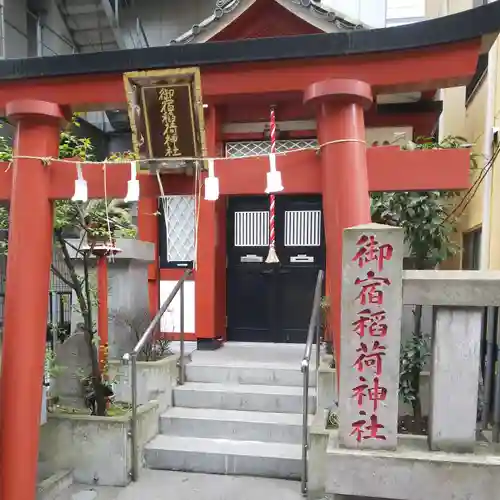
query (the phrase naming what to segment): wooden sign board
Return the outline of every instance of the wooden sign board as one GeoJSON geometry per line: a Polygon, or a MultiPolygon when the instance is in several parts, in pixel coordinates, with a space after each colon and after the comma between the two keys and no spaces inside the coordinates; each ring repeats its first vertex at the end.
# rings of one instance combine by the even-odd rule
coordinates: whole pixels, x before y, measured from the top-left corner
{"type": "Polygon", "coordinates": [[[150,172],[158,169],[177,172],[195,165],[194,159],[206,156],[204,136],[205,135],[200,77],[199,68],[184,68],[180,69],[124,73],[124,81],[127,97],[134,149],[140,159],[164,159],[164,161],[139,162],[141,172],[150,172]]]}

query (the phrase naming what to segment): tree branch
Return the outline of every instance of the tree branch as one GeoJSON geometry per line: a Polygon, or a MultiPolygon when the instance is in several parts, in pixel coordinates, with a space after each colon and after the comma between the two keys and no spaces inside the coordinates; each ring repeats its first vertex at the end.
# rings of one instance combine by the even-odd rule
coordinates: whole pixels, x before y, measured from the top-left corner
{"type": "Polygon", "coordinates": [[[73,285],[72,287],[76,294],[80,307],[82,315],[86,317],[87,306],[83,292],[80,280],[77,274],[73,263],[66,246],[66,242],[63,237],[61,231],[55,231],[56,238],[60,244],[66,266],[70,274],[73,285]]]}
{"type": "Polygon", "coordinates": [[[62,273],[53,265],[55,264],[51,264],[51,269],[54,274],[62,281],[71,288],[74,289],[74,284],[62,275],[62,273]]]}
{"type": "Polygon", "coordinates": [[[81,245],[83,241],[83,237],[82,239],[81,237],[79,246],[77,247],[68,241],[66,240],[64,240],[66,245],[67,245],[74,250],[76,251],[74,252],[81,252],[81,245]]]}

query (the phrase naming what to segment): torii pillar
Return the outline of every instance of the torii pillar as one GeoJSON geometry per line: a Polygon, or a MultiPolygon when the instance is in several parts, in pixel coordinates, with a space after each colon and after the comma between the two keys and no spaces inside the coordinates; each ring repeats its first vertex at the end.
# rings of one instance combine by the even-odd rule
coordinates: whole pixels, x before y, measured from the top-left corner
{"type": "Polygon", "coordinates": [[[340,367],[340,350],[342,262],[342,237],[344,229],[350,227],[371,222],[370,204],[365,136],[364,111],[370,107],[373,101],[371,87],[366,83],[358,80],[340,79],[333,79],[312,84],[305,92],[304,103],[315,103],[317,111],[317,129],[318,141],[321,146],[322,196],[326,242],[327,285],[330,295],[330,315],[329,322],[333,329],[337,366],[340,367]]]}
{"type": "MultiPolygon", "coordinates": [[[[10,207],[9,251],[7,267],[3,346],[0,389],[1,407],[0,436],[0,498],[7,500],[34,500],[36,495],[36,482],[45,351],[48,297],[52,256],[53,214],[52,203],[49,199],[50,169],[38,159],[18,159],[13,162],[10,207]]],[[[47,102],[31,100],[20,100],[7,103],[6,113],[10,121],[16,124],[15,155],[21,156],[58,157],[61,124],[65,117],[59,105],[47,102]]]]}

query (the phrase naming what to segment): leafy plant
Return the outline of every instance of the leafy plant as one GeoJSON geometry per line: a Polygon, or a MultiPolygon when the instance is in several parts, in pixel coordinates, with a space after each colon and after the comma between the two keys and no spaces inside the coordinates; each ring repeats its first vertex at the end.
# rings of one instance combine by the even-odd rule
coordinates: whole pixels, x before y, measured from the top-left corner
{"type": "MultiPolygon", "coordinates": [[[[10,144],[9,139],[4,136],[0,136],[0,161],[10,161],[12,157],[12,148],[10,144]]],[[[0,129],[2,129],[4,125],[0,124],[0,129]]]]}
{"type": "Polygon", "coordinates": [[[106,161],[114,162],[125,161],[137,160],[139,159],[139,155],[132,151],[127,151],[123,152],[114,152],[106,158],[106,161]]]}
{"type": "Polygon", "coordinates": [[[414,335],[405,343],[401,351],[400,362],[400,370],[399,393],[402,401],[412,406],[414,416],[416,421],[420,421],[421,417],[421,405],[419,392],[420,388],[420,375],[427,359],[430,355],[430,335],[426,334],[420,336],[414,335]]]}
{"type": "MultiPolygon", "coordinates": [[[[410,253],[410,266],[415,269],[433,269],[442,262],[456,254],[458,246],[453,239],[456,228],[456,217],[453,210],[458,192],[452,191],[407,191],[403,192],[391,192],[373,193],[371,199],[372,220],[377,223],[402,227],[404,231],[404,238],[410,253]]],[[[422,305],[416,305],[414,309],[414,325],[411,339],[402,348],[400,361],[401,367],[400,392],[404,401],[412,404],[415,420],[418,426],[422,421],[420,395],[420,373],[429,354],[429,336],[422,333],[422,305]]],[[[465,138],[449,136],[439,143],[431,138],[420,138],[415,142],[408,143],[403,149],[409,150],[424,149],[447,149],[460,148],[468,146],[465,138]]],[[[471,154],[471,168],[477,168],[475,156],[471,154]]]]}
{"type": "Polygon", "coordinates": [[[74,135],[69,131],[62,131],[61,136],[59,150],[59,158],[64,159],[73,158],[77,158],[83,161],[87,160],[91,162],[94,158],[94,147],[89,138],[79,137],[74,135]]]}
{"type": "MultiPolygon", "coordinates": [[[[112,313],[110,315],[115,324],[120,327],[128,330],[134,334],[136,341],[139,341],[150,324],[153,318],[148,308],[141,311],[133,312],[127,309],[122,309],[112,313]]],[[[172,354],[170,347],[170,341],[165,339],[159,339],[156,331],[152,336],[150,341],[145,345],[140,356],[140,360],[149,361],[154,361],[162,359],[172,354]]]]}
{"type": "MultiPolygon", "coordinates": [[[[87,343],[92,366],[91,374],[86,377],[93,404],[93,414],[106,415],[106,403],[110,393],[110,384],[102,374],[106,368],[99,365],[98,349],[99,339],[92,316],[92,311],[95,301],[90,282],[90,260],[91,248],[85,246],[72,244],[68,239],[68,235],[78,234],[82,237],[86,235],[97,236],[111,236],[134,237],[136,232],[125,203],[120,200],[92,200],[85,203],[79,203],[68,200],[62,200],[54,202],[54,237],[56,245],[62,256],[62,264],[68,272],[63,272],[53,264],[52,272],[76,293],[77,307],[83,317],[83,330],[87,343]],[[72,254],[76,254],[83,262],[83,277],[77,273],[72,254]]],[[[60,158],[76,158],[89,161],[94,160],[94,148],[90,139],[76,136],[68,129],[61,133],[59,152],[60,158]]],[[[12,149],[8,142],[0,140],[0,159],[12,160],[12,149]]],[[[0,230],[8,231],[8,210],[0,206],[0,230]]],[[[6,254],[8,250],[8,241],[0,241],[0,252],[6,254]]],[[[72,125],[79,127],[78,121],[73,119],[72,125]]]]}
{"type": "MultiPolygon", "coordinates": [[[[321,317],[321,321],[322,337],[325,345],[326,353],[333,356],[333,343],[331,340],[327,340],[327,333],[329,329],[329,320],[328,320],[331,304],[330,297],[326,296],[323,296],[320,303],[321,317]]],[[[331,367],[335,369],[335,356],[332,359],[331,367]]]]}
{"type": "Polygon", "coordinates": [[[58,376],[63,373],[65,368],[59,365],[58,365],[55,353],[52,349],[47,349],[45,356],[45,363],[46,371],[50,378],[54,378],[58,376]]]}
{"type": "Polygon", "coordinates": [[[328,429],[338,429],[339,427],[339,417],[338,412],[333,409],[329,409],[327,418],[326,427],[328,429]]]}

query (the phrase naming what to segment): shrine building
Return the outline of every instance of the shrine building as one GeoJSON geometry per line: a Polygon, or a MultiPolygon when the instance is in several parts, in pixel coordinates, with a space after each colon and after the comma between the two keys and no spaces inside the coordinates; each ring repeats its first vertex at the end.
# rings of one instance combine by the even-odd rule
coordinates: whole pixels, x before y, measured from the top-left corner
{"type": "MultiPolygon", "coordinates": [[[[218,11],[167,46],[16,60],[0,61],[0,112],[16,125],[15,160],[0,171],[0,200],[10,200],[10,235],[2,376],[2,418],[5,426],[0,444],[11,472],[37,457],[31,441],[37,431],[40,405],[32,400],[42,376],[43,343],[27,339],[45,338],[48,282],[52,240],[51,200],[72,198],[77,170],[67,163],[29,158],[56,158],[62,122],[74,112],[109,111],[117,117],[130,113],[136,150],[144,161],[139,166],[138,238],[155,243],[157,261],[148,269],[150,310],[155,313],[188,268],[195,269],[186,286],[185,337],[197,342],[199,349],[217,349],[226,341],[248,342],[305,343],[317,273],[326,270],[325,293],[330,302],[328,341],[339,343],[342,266],[341,240],[344,228],[370,223],[370,192],[390,191],[463,190],[470,188],[470,150],[466,148],[406,151],[402,146],[419,137],[433,137],[442,109],[438,90],[468,84],[476,71],[479,58],[489,50],[500,29],[500,3],[495,2],[477,9],[406,26],[372,30],[336,16],[318,17],[294,2],[258,0],[239,3],[229,14],[218,11]],[[189,79],[190,108],[179,107],[178,127],[184,131],[176,144],[185,163],[155,161],[161,116],[142,123],[134,88],[158,85],[166,79],[174,84],[189,79]],[[212,175],[220,180],[217,200],[207,200],[203,182],[207,176],[204,158],[214,159],[212,175]],[[283,190],[265,184],[274,159],[283,190]],[[279,263],[267,263],[271,234],[279,263]],[[23,331],[26,340],[21,354],[16,351],[14,337],[23,331]],[[270,227],[270,195],[275,195],[274,224],[270,227]],[[15,425],[15,415],[23,414],[23,427],[15,425]],[[23,314],[18,314],[15,303],[23,303],[23,314]],[[189,138],[189,126],[198,128],[189,138]],[[28,450],[30,457],[21,454],[17,449],[28,450]]],[[[104,180],[102,166],[81,163],[89,198],[124,198],[131,175],[131,164],[110,165],[104,180]]],[[[165,317],[161,332],[175,339],[181,322],[178,308],[165,317]]]]}

